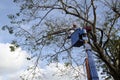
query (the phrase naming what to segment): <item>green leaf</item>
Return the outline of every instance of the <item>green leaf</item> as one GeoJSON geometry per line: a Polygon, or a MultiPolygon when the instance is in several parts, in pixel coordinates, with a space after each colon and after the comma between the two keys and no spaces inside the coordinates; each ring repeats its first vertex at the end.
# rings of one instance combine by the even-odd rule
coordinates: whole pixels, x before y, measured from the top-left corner
{"type": "Polygon", "coordinates": [[[15,51],[15,47],[13,46],[9,46],[11,52],[15,51]]]}
{"type": "Polygon", "coordinates": [[[11,19],[15,19],[15,16],[11,14],[7,16],[9,17],[7,18],[11,19]]]}
{"type": "Polygon", "coordinates": [[[71,64],[68,62],[64,64],[66,65],[65,66],[67,67],[71,64]]]}
{"type": "Polygon", "coordinates": [[[20,16],[20,13],[16,13],[17,16],[20,16]]]}
{"type": "Polygon", "coordinates": [[[8,29],[9,33],[12,34],[13,34],[13,28],[11,27],[9,28],[8,29]]]}
{"type": "Polygon", "coordinates": [[[13,34],[13,28],[7,25],[4,25],[4,27],[3,25],[1,29],[4,30],[6,30],[7,29],[10,34],[13,34]]]}
{"type": "Polygon", "coordinates": [[[27,57],[27,60],[31,60],[31,58],[27,57]]]}
{"type": "Polygon", "coordinates": [[[4,30],[9,27],[6,25],[4,25],[4,27],[3,25],[1,29],[4,30]]]}

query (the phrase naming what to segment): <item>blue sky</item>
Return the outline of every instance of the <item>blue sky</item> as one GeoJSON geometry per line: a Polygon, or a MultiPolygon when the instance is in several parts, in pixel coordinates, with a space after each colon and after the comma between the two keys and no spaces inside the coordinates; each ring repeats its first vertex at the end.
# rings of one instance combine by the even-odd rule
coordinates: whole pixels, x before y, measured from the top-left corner
{"type": "MultiPolygon", "coordinates": [[[[1,0],[0,3],[0,28],[3,26],[7,24],[10,24],[9,20],[7,16],[8,14],[12,14],[16,12],[17,12],[18,8],[12,1],[13,0],[1,0]]],[[[13,35],[8,35],[10,34],[6,32],[8,31],[3,31],[0,29],[0,41],[1,43],[5,43],[10,42],[10,40],[14,38],[13,35]]]]}

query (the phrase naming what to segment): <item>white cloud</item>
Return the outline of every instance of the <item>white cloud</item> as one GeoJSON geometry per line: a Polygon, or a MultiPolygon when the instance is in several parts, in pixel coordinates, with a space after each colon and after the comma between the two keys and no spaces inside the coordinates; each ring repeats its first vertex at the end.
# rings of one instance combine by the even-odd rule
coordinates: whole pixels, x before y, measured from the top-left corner
{"type": "Polygon", "coordinates": [[[8,47],[12,45],[7,43],[7,44],[0,43],[0,75],[3,75],[15,73],[19,71],[20,70],[25,67],[28,61],[27,62],[26,57],[29,55],[27,53],[20,48],[18,48],[13,52],[10,51],[10,47],[8,47]]]}
{"type": "MultiPolygon", "coordinates": [[[[29,64],[28,60],[26,60],[26,57],[28,57],[28,54],[20,48],[17,49],[13,52],[11,52],[9,46],[11,46],[11,44],[4,44],[0,43],[0,80],[21,80],[20,77],[21,76],[23,76],[25,78],[30,79],[32,78],[31,74],[33,73],[33,70],[31,69],[24,71],[26,66],[27,64],[27,66],[31,64],[34,64],[32,63],[29,64]]],[[[84,69],[85,69],[85,66],[82,65],[78,67],[74,67],[74,70],[73,68],[69,66],[67,67],[63,64],[59,63],[55,64],[57,63],[51,63],[50,65],[43,67],[45,68],[36,67],[36,69],[35,73],[38,73],[34,76],[37,78],[32,80],[41,80],[39,79],[44,80],[74,80],[75,76],[76,78],[77,76],[78,80],[86,80],[86,77],[84,69]]]]}
{"type": "MultiPolygon", "coordinates": [[[[20,48],[18,48],[13,52],[11,52],[11,50],[9,46],[11,46],[11,44],[7,43],[6,44],[0,43],[0,80],[21,80],[20,77],[21,76],[25,75],[24,77],[29,79],[32,78],[31,73],[32,70],[26,71],[28,70],[24,71],[26,66],[27,64],[27,66],[31,64],[31,63],[29,64],[27,59],[26,61],[26,57],[28,57],[28,54],[20,48]],[[29,77],[27,76],[30,75],[29,77]]],[[[60,63],[58,63],[58,66],[56,63],[52,63],[48,66],[44,67],[44,69],[43,69],[39,67],[39,68],[37,67],[36,71],[37,75],[35,75],[36,77],[37,78],[33,80],[39,80],[41,78],[43,80],[73,80],[73,78],[77,75],[79,74],[70,67],[65,67],[65,65],[60,63]]],[[[84,78],[84,76],[80,75],[78,75],[82,78],[84,78]]],[[[80,72],[83,72],[83,68],[81,68],[82,71],[80,72]]],[[[78,69],[77,66],[76,69],[78,69]]]]}
{"type": "MultiPolygon", "coordinates": [[[[86,80],[86,76],[84,72],[83,67],[82,65],[78,67],[76,67],[74,68],[69,66],[67,67],[63,64],[59,63],[55,64],[57,63],[52,63],[48,66],[44,67],[44,69],[38,68],[37,66],[35,73],[36,73],[38,74],[34,75],[36,77],[32,80],[74,80],[75,77],[80,80],[86,80]]],[[[26,71],[21,75],[26,75],[22,77],[24,77],[24,78],[29,80],[30,79],[33,77],[32,74],[33,71],[31,70],[27,71],[26,71]]]]}
{"type": "Polygon", "coordinates": [[[67,66],[67,67],[63,64],[58,63],[58,64],[53,63],[51,64],[48,66],[47,66],[45,70],[46,70],[44,74],[46,74],[45,77],[47,77],[42,80],[74,80],[76,76],[77,79],[85,80],[85,75],[82,74],[85,74],[83,69],[83,65],[82,65],[78,67],[74,67],[74,68],[70,66],[67,66]]]}

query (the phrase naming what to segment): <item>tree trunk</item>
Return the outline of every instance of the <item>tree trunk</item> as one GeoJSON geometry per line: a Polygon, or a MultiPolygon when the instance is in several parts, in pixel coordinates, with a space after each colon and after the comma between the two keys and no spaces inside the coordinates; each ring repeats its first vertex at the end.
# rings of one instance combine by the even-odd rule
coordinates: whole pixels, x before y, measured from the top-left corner
{"type": "Polygon", "coordinates": [[[101,47],[99,47],[99,46],[95,41],[94,46],[96,47],[97,53],[100,55],[98,57],[104,62],[109,70],[109,74],[113,77],[114,80],[120,80],[120,69],[115,67],[113,63],[112,65],[111,63],[107,57],[104,53],[104,49],[101,47]]]}
{"type": "Polygon", "coordinates": [[[113,79],[116,80],[120,80],[120,74],[116,74],[119,73],[118,71],[112,75],[113,79]]]}

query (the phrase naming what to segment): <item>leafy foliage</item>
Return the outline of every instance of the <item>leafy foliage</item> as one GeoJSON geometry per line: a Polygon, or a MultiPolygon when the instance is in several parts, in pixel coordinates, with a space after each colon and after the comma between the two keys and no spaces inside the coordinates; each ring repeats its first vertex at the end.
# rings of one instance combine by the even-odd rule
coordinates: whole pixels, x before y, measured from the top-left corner
{"type": "Polygon", "coordinates": [[[10,46],[11,53],[13,51],[15,51],[15,47],[14,46],[10,46]]]}

